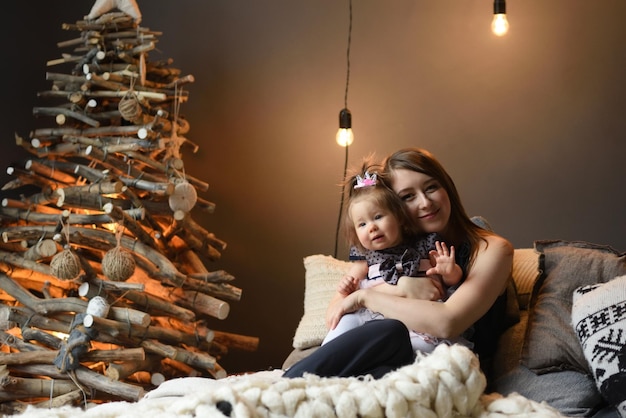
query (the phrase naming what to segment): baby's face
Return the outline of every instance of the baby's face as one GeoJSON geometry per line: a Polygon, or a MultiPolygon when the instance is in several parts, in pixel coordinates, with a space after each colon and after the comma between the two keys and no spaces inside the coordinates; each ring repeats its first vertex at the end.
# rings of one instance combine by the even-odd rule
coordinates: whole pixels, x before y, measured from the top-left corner
{"type": "Polygon", "coordinates": [[[401,227],[396,217],[393,213],[386,209],[381,207],[376,203],[367,199],[363,199],[353,203],[350,208],[350,215],[359,241],[364,248],[371,250],[383,250],[400,244],[402,240],[402,236],[401,227]]]}

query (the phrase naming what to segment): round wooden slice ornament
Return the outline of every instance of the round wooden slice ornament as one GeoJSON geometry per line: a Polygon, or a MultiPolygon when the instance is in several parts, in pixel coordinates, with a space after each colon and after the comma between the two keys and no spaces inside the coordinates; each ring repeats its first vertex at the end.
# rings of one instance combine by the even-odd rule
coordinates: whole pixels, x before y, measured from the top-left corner
{"type": "Polygon", "coordinates": [[[180,211],[187,213],[194,207],[197,201],[197,192],[194,186],[185,180],[183,180],[176,185],[173,193],[169,197],[169,205],[173,212],[180,211]]]}

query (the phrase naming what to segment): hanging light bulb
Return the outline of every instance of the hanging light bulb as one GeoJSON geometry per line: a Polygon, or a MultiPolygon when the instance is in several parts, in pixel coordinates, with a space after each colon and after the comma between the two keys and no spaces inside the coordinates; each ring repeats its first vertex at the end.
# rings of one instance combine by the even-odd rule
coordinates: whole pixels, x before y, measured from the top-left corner
{"type": "Polygon", "coordinates": [[[498,36],[502,36],[506,34],[509,28],[509,24],[506,15],[506,4],[505,0],[494,0],[494,15],[491,26],[493,33],[498,36]]]}
{"type": "Polygon", "coordinates": [[[339,128],[336,135],[336,140],[339,145],[345,147],[349,146],[353,143],[354,137],[351,126],[351,115],[350,111],[346,107],[340,111],[339,116],[339,128]]]}

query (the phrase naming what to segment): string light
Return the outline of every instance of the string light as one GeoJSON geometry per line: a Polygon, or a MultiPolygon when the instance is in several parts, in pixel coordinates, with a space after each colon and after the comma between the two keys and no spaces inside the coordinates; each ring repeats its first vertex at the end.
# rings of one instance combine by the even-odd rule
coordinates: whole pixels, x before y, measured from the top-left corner
{"type": "Polygon", "coordinates": [[[347,107],[348,99],[350,73],[350,55],[351,43],[352,21],[352,0],[349,0],[349,20],[348,37],[346,57],[347,62],[346,71],[346,81],[344,95],[344,107],[339,114],[339,128],[336,135],[336,141],[340,146],[347,147],[353,143],[354,137],[352,130],[352,121],[351,114],[347,107]]]}
{"type": "MultiPolygon", "coordinates": [[[[352,22],[352,0],[349,0],[349,22],[348,37],[346,57],[347,61],[346,80],[344,98],[344,107],[339,114],[339,129],[336,136],[337,143],[345,148],[345,156],[343,178],[345,180],[347,172],[348,158],[348,151],[349,147],[353,142],[354,138],[352,130],[352,118],[347,106],[350,74],[350,52],[351,44],[352,22]]],[[[342,188],[339,212],[336,229],[334,256],[337,257],[339,236],[344,200],[345,191],[342,188]]]]}
{"type": "Polygon", "coordinates": [[[346,107],[340,111],[339,116],[339,128],[337,132],[336,139],[337,142],[340,146],[347,147],[352,144],[354,140],[354,136],[351,127],[351,115],[350,111],[346,107]]]}
{"type": "Polygon", "coordinates": [[[506,4],[505,0],[494,0],[494,14],[491,26],[493,33],[497,36],[501,36],[505,35],[508,31],[509,25],[506,14],[506,4]]]}

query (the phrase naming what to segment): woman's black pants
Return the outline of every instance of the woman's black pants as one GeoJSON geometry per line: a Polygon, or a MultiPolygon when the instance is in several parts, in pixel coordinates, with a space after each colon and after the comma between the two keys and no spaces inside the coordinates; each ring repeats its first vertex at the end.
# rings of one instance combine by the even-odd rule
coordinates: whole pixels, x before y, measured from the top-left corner
{"type": "Polygon", "coordinates": [[[283,376],[291,378],[300,377],[305,373],[309,373],[323,377],[342,377],[371,375],[376,379],[381,377],[388,372],[412,363],[416,357],[412,348],[408,330],[402,322],[392,319],[383,319],[368,322],[343,334],[320,347],[310,355],[295,364],[285,372],[283,376]]]}

